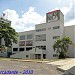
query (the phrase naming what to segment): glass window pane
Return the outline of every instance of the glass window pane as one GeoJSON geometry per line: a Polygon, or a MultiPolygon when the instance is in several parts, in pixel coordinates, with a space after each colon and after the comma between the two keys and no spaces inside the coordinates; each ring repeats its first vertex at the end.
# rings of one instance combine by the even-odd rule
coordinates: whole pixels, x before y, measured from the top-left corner
{"type": "Polygon", "coordinates": [[[20,38],[20,40],[25,40],[25,35],[21,35],[20,38]]]}
{"type": "Polygon", "coordinates": [[[25,46],[25,41],[20,41],[19,44],[19,46],[25,46]]]}
{"type": "Polygon", "coordinates": [[[41,34],[43,35],[36,35],[36,41],[46,41],[46,34],[41,34]]]}
{"type": "Polygon", "coordinates": [[[32,46],[33,44],[33,42],[31,41],[26,41],[26,46],[32,46]]]}
{"type": "Polygon", "coordinates": [[[27,37],[27,39],[32,39],[33,35],[34,34],[28,34],[27,37]]]}

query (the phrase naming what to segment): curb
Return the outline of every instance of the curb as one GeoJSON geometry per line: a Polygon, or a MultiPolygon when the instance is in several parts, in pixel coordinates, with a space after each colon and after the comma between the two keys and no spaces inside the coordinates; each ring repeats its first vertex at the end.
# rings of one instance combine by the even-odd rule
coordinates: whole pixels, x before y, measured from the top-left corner
{"type": "Polygon", "coordinates": [[[62,72],[64,72],[67,71],[59,67],[57,67],[57,71],[58,70],[62,72]]]}
{"type": "Polygon", "coordinates": [[[48,63],[50,61],[43,61],[31,60],[24,60],[14,59],[9,61],[15,61],[26,62],[31,62],[42,63],[48,63]]]}

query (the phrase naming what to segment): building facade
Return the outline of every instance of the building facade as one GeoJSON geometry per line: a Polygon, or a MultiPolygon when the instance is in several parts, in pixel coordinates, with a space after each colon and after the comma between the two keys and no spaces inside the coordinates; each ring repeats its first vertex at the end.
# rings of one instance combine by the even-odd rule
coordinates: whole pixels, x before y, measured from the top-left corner
{"type": "Polygon", "coordinates": [[[64,27],[64,36],[69,36],[71,39],[74,45],[71,45],[68,50],[67,55],[70,57],[75,57],[75,25],[71,25],[73,26],[68,26],[64,27]]]}
{"type": "Polygon", "coordinates": [[[20,32],[19,35],[18,39],[18,43],[16,44],[13,43],[12,48],[12,54],[14,54],[10,56],[13,58],[25,58],[29,59],[27,58],[32,59],[44,59],[57,58],[57,55],[55,51],[54,53],[53,46],[53,45],[56,39],[60,37],[61,38],[64,36],[68,35],[68,31],[67,30],[65,26],[64,28],[64,17],[63,13],[59,10],[57,10],[50,12],[46,13],[46,23],[39,24],[35,25],[35,30],[28,31],[24,32],[20,32]]]}

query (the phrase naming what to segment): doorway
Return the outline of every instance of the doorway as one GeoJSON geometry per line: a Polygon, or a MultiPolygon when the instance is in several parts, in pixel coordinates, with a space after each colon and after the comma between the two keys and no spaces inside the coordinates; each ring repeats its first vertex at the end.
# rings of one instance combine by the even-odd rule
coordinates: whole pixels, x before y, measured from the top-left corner
{"type": "Polygon", "coordinates": [[[35,54],[35,59],[41,59],[41,54],[35,54]]]}
{"type": "Polygon", "coordinates": [[[46,54],[43,54],[43,58],[46,59],[46,54]]]}

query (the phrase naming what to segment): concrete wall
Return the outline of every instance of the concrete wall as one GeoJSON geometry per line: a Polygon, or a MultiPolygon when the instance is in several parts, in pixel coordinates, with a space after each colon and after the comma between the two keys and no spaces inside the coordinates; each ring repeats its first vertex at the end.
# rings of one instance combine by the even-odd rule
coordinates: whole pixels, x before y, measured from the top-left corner
{"type": "MultiPolygon", "coordinates": [[[[73,36],[75,36],[74,32],[75,26],[67,26],[65,27],[64,28],[64,36],[66,36],[70,37],[73,43],[75,44],[75,43],[74,40],[75,42],[75,37],[73,36]]],[[[71,45],[68,50],[67,55],[67,56],[72,57],[74,57],[75,49],[73,45],[71,45]]]]}
{"type": "Polygon", "coordinates": [[[18,53],[17,53],[10,56],[12,58],[22,58],[29,59],[30,57],[30,56],[29,52],[23,51],[18,53]],[[28,55],[28,58],[25,56],[28,55]]]}

